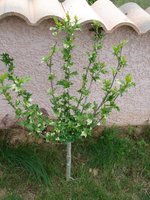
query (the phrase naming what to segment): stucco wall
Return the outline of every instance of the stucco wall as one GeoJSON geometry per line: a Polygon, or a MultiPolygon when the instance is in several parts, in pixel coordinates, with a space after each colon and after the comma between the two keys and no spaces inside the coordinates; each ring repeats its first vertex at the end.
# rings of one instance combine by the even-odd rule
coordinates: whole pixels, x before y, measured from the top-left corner
{"type": "MultiPolygon", "coordinates": [[[[140,36],[131,28],[126,27],[119,28],[111,34],[107,34],[104,43],[104,49],[100,56],[101,59],[111,66],[116,64],[112,54],[111,48],[113,44],[116,44],[125,39],[129,41],[127,46],[125,47],[124,52],[128,59],[128,67],[124,70],[124,74],[128,73],[132,73],[137,86],[131,89],[129,93],[124,96],[124,98],[118,100],[121,110],[120,112],[113,112],[110,117],[108,122],[110,124],[114,123],[120,125],[129,125],[127,124],[136,125],[146,123],[150,118],[150,46],[150,32],[140,36]]],[[[50,45],[54,43],[54,39],[49,30],[50,25],[53,21],[48,20],[41,23],[39,26],[35,27],[27,25],[24,21],[16,17],[8,17],[0,21],[0,53],[7,52],[14,57],[17,68],[17,75],[29,75],[33,78],[27,86],[28,89],[33,92],[33,100],[48,110],[50,109],[49,100],[47,94],[47,90],[49,87],[49,83],[47,80],[48,69],[41,61],[42,56],[47,54],[50,45]]],[[[87,50],[91,49],[91,44],[92,32],[89,31],[89,27],[85,26],[82,32],[78,34],[76,42],[77,46],[74,56],[78,70],[81,71],[88,59],[82,55],[86,54],[87,50]]],[[[14,114],[12,110],[5,100],[0,95],[0,122],[6,114],[9,114],[8,125],[13,120],[14,114]]],[[[92,90],[91,101],[95,98],[98,100],[101,99],[98,86],[94,86],[92,90]]],[[[60,54],[55,59],[56,62],[55,69],[61,77],[60,60],[60,54]]],[[[0,73],[4,71],[5,67],[0,64],[0,73]]],[[[78,87],[79,85],[79,81],[75,80],[78,87]]],[[[4,127],[2,123],[0,123],[0,127],[4,127]]]]}

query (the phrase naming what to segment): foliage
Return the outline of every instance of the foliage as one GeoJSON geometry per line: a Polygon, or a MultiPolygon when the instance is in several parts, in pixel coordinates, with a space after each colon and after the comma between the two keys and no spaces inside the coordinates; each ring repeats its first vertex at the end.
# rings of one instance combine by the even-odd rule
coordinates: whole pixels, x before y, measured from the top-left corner
{"type": "Polygon", "coordinates": [[[0,94],[3,94],[8,102],[15,111],[17,119],[18,118],[24,118],[27,119],[20,124],[24,126],[31,132],[33,132],[36,134],[41,133],[41,130],[44,130],[46,125],[46,120],[43,116],[38,105],[30,103],[32,102],[31,98],[32,94],[29,93],[23,86],[23,84],[29,81],[29,78],[25,77],[23,77],[19,78],[14,72],[15,67],[13,62],[13,58],[12,58],[7,54],[5,53],[1,55],[1,61],[6,65],[7,71],[7,72],[1,75],[0,78],[0,83],[1,85],[0,90],[0,94]],[[13,101],[12,93],[10,92],[14,91],[17,95],[17,98],[13,101]],[[7,78],[8,82],[6,84],[4,83],[7,78]]]}
{"type": "Polygon", "coordinates": [[[32,146],[25,146],[21,145],[16,147],[12,146],[4,141],[1,141],[0,150],[0,162],[3,167],[3,165],[4,163],[8,165],[10,169],[16,168],[17,167],[21,170],[29,173],[31,177],[32,178],[41,183],[42,181],[44,184],[48,184],[49,178],[45,169],[45,166],[42,165],[41,161],[37,156],[32,146]]]}
{"type": "Polygon", "coordinates": [[[23,120],[19,123],[29,130],[30,134],[33,134],[38,137],[42,137],[47,141],[52,140],[67,143],[67,153],[66,176],[68,182],[71,178],[71,143],[82,137],[86,137],[92,134],[93,129],[104,122],[112,111],[113,109],[120,110],[116,102],[117,98],[121,96],[130,88],[134,85],[131,74],[127,74],[124,79],[118,80],[118,74],[126,67],[127,62],[124,56],[122,56],[122,50],[127,41],[124,41],[113,47],[113,53],[117,61],[117,66],[107,69],[105,63],[98,60],[98,56],[99,52],[102,48],[103,35],[100,30],[100,24],[96,23],[93,24],[93,29],[95,34],[93,40],[93,46],[91,51],[87,53],[88,63],[84,68],[84,70],[81,75],[73,68],[75,64],[73,58],[73,52],[75,45],[76,32],[81,30],[76,16],[73,20],[72,20],[68,13],[65,18],[62,22],[55,18],[55,27],[50,28],[54,36],[56,36],[64,31],[65,35],[62,40],[63,46],[61,50],[63,63],[61,68],[62,72],[62,78],[58,78],[56,73],[53,72],[53,58],[56,52],[58,51],[56,42],[51,48],[51,50],[48,55],[43,58],[43,62],[47,65],[49,72],[48,79],[50,83],[50,88],[48,92],[50,99],[52,109],[55,119],[51,119],[43,114],[39,106],[39,105],[32,103],[31,94],[24,88],[24,84],[30,79],[26,77],[18,77],[15,73],[13,59],[7,53],[3,53],[0,57],[0,60],[6,65],[7,72],[0,75],[0,92],[15,111],[17,117],[23,120]],[[102,91],[103,95],[100,101],[91,102],[89,99],[91,92],[91,88],[94,83],[99,84],[100,92],[102,91]],[[81,80],[79,89],[75,85],[74,79],[81,80]],[[51,131],[47,131],[49,126],[51,126],[51,131]],[[73,89],[77,90],[72,94],[73,89]],[[12,93],[16,94],[15,99],[12,93]]]}
{"type": "Polygon", "coordinates": [[[74,70],[73,51],[75,47],[74,42],[76,36],[76,32],[81,30],[77,20],[76,16],[73,21],[67,13],[65,20],[61,21],[55,20],[55,27],[51,27],[51,32],[56,36],[62,32],[66,32],[62,42],[63,46],[61,50],[63,63],[62,68],[63,78],[59,79],[53,71],[53,57],[58,50],[57,47],[57,42],[53,45],[48,55],[43,58],[43,62],[48,66],[49,70],[48,80],[50,81],[50,88],[48,93],[50,97],[50,100],[55,118],[55,120],[49,119],[48,117],[44,116],[37,104],[32,103],[32,94],[27,91],[24,87],[24,84],[30,79],[25,77],[19,77],[14,73],[15,66],[11,57],[6,53],[2,54],[0,59],[6,65],[7,72],[0,76],[0,92],[14,109],[17,117],[23,119],[21,125],[27,128],[31,134],[45,138],[48,141],[53,140],[67,143],[72,142],[79,138],[91,135],[93,128],[105,121],[113,109],[120,110],[115,100],[126,92],[127,92],[130,87],[134,86],[131,75],[127,74],[123,80],[118,80],[118,74],[126,67],[127,62],[124,56],[122,56],[122,50],[126,42],[124,41],[113,47],[113,54],[117,61],[117,67],[110,68],[107,70],[105,63],[98,60],[98,56],[99,52],[102,48],[103,35],[100,31],[100,25],[96,23],[93,24],[95,35],[93,41],[93,46],[92,51],[87,53],[88,59],[88,65],[86,66],[81,78],[80,88],[76,89],[76,94],[71,94],[72,88],[76,88],[73,80],[74,78],[78,79],[80,76],[76,70],[74,70]],[[91,92],[91,85],[97,83],[104,95],[100,102],[93,102],[89,101],[89,96],[91,92]],[[52,131],[50,132],[46,131],[48,126],[52,126],[52,131]],[[16,99],[13,98],[12,91],[17,95],[16,99]],[[60,87],[62,92],[57,92],[60,87]],[[111,78],[107,75],[111,73],[111,78]]]}

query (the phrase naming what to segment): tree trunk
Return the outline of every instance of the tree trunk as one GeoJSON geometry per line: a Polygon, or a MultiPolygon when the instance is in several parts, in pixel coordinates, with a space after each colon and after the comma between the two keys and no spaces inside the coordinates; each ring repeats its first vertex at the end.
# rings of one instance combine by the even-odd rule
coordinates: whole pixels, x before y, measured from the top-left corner
{"type": "Polygon", "coordinates": [[[71,142],[68,142],[67,145],[67,155],[66,160],[67,158],[66,169],[66,179],[68,182],[71,178],[71,144],[72,146],[71,142]]]}

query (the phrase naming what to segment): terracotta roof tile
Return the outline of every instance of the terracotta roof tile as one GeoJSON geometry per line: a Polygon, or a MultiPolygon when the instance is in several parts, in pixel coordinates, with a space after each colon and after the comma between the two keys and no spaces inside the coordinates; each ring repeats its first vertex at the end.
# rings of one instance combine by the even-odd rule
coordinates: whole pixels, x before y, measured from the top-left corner
{"type": "Polygon", "coordinates": [[[105,27],[107,32],[111,32],[116,28],[123,25],[128,25],[132,27],[138,32],[140,32],[139,31],[133,21],[132,21],[124,14],[109,0],[97,0],[92,6],[92,7],[95,11],[103,20],[102,22],[105,27]]]}
{"type": "Polygon", "coordinates": [[[147,11],[150,15],[150,7],[146,9],[146,13],[147,11]]]}
{"type": "Polygon", "coordinates": [[[50,18],[56,16],[60,18],[66,17],[65,16],[65,14],[61,4],[56,0],[14,0],[0,0],[0,18],[2,18],[6,16],[15,15],[19,16],[25,19],[27,22],[28,23],[32,25],[35,25],[40,21],[46,18],[50,18]]]}
{"type": "Polygon", "coordinates": [[[31,20],[30,15],[29,5],[29,1],[23,0],[20,1],[16,0],[1,0],[0,3],[0,14],[1,18],[5,17],[6,16],[12,15],[16,15],[20,16],[26,20],[29,21],[31,20]]]}
{"type": "Polygon", "coordinates": [[[134,3],[129,3],[125,4],[118,9],[110,0],[99,0],[95,2],[91,7],[86,0],[67,0],[63,3],[61,3],[57,0],[0,0],[0,19],[1,19],[7,16],[11,16],[16,15],[24,19],[28,24],[32,25],[36,25],[45,19],[54,17],[55,16],[61,19],[65,17],[65,12],[68,11],[71,16],[78,16],[80,23],[88,23],[94,20],[100,21],[103,27],[106,32],[111,32],[118,27],[126,25],[131,26],[137,33],[142,34],[150,31],[150,13],[150,7],[145,12],[141,7],[134,3]]]}
{"type": "Polygon", "coordinates": [[[87,2],[86,0],[67,0],[62,4],[66,12],[68,11],[69,13],[72,17],[77,16],[80,21],[80,23],[85,23],[92,22],[94,20],[98,20],[99,22],[100,18],[99,17],[90,6],[87,2]]]}
{"type": "Polygon", "coordinates": [[[129,19],[133,21],[138,29],[139,29],[140,33],[145,33],[150,30],[150,15],[138,5],[135,3],[127,3],[120,7],[120,8],[124,14],[125,13],[128,17],[129,19]]]}
{"type": "MultiPolygon", "coordinates": [[[[30,0],[32,2],[33,12],[34,19],[33,23],[36,23],[41,21],[45,19],[46,18],[51,18],[55,16],[59,18],[63,18],[65,17],[65,13],[63,8],[61,4],[58,0],[30,0]]],[[[27,0],[25,0],[27,1],[29,0],[27,0]]]]}

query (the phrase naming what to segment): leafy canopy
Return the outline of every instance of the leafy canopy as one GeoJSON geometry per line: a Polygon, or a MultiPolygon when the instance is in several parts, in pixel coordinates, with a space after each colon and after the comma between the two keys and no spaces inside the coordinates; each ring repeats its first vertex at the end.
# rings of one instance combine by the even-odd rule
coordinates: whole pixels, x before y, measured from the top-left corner
{"type": "Polygon", "coordinates": [[[29,77],[19,77],[14,73],[15,66],[12,58],[7,53],[3,53],[0,57],[0,60],[6,65],[6,72],[0,75],[0,94],[2,94],[15,111],[17,117],[22,119],[21,125],[27,128],[31,134],[45,138],[48,141],[53,140],[67,143],[68,142],[72,142],[79,138],[91,135],[93,128],[105,121],[113,109],[120,110],[115,100],[126,92],[127,92],[130,87],[134,86],[131,75],[127,74],[124,79],[118,80],[118,74],[127,66],[127,62],[124,56],[122,56],[122,50],[126,42],[124,41],[113,47],[113,54],[117,61],[117,67],[107,69],[106,64],[99,61],[98,56],[99,53],[102,48],[103,35],[100,30],[100,25],[96,23],[93,24],[93,28],[95,33],[93,40],[93,46],[91,51],[87,53],[88,63],[83,72],[81,77],[80,88],[76,89],[76,94],[71,94],[72,88],[76,88],[74,79],[78,79],[80,75],[77,70],[74,69],[73,52],[75,48],[74,42],[76,37],[76,32],[81,30],[76,16],[73,21],[67,13],[65,20],[60,21],[55,18],[55,26],[50,28],[54,36],[56,36],[64,31],[65,35],[62,41],[63,45],[62,49],[57,49],[57,42],[52,46],[50,52],[42,60],[47,66],[49,70],[48,78],[50,85],[48,92],[53,112],[55,119],[51,119],[47,116],[43,115],[39,105],[32,103],[32,94],[25,89],[24,84],[29,81],[29,77]],[[53,57],[57,51],[61,51],[62,55],[63,64],[61,68],[63,74],[63,78],[59,79],[53,69],[53,57]],[[96,101],[92,102],[88,99],[91,92],[91,88],[94,83],[99,84],[100,91],[103,91],[104,96],[100,102],[96,101]],[[15,92],[17,98],[13,98],[12,92],[15,92]],[[52,127],[51,131],[47,130],[48,125],[52,127]],[[62,92],[57,92],[60,87],[62,92]],[[108,76],[111,72],[111,78],[108,76]]]}

